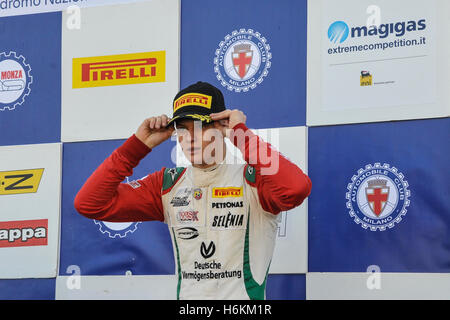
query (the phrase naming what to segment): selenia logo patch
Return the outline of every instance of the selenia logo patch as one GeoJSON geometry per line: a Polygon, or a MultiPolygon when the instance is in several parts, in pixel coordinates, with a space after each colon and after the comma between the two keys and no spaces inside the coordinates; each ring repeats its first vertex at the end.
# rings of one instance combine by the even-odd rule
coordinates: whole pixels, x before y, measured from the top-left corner
{"type": "Polygon", "coordinates": [[[398,172],[397,168],[392,167],[388,164],[375,163],[373,166],[369,164],[358,170],[356,175],[351,178],[351,183],[347,185],[348,192],[346,193],[347,205],[350,215],[356,223],[361,225],[364,229],[369,229],[372,231],[384,231],[388,228],[393,228],[396,224],[400,222],[407,212],[406,208],[410,205],[408,183],[402,173],[398,172]]]}
{"type": "Polygon", "coordinates": [[[242,214],[234,214],[230,212],[227,213],[229,214],[221,215],[217,215],[213,217],[213,220],[211,226],[214,229],[240,229],[244,227],[244,215],[242,214]]]}

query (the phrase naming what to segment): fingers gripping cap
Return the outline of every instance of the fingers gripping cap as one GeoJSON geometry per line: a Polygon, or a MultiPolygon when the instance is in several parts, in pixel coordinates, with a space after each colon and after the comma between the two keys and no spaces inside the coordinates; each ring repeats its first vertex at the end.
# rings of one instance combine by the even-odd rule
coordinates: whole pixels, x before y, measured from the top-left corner
{"type": "Polygon", "coordinates": [[[226,109],[222,92],[214,86],[206,82],[198,82],[187,87],[179,92],[175,97],[173,101],[173,117],[168,123],[170,126],[174,121],[185,118],[188,118],[196,120],[200,120],[203,122],[208,123],[212,122],[210,114],[220,112],[226,109]]]}

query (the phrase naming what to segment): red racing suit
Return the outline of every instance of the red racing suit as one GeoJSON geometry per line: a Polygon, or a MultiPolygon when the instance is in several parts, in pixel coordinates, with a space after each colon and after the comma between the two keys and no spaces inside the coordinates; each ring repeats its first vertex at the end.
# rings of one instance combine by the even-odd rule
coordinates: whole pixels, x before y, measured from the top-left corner
{"type": "Polygon", "coordinates": [[[77,211],[84,216],[93,219],[115,222],[130,222],[156,220],[165,222],[170,229],[178,278],[177,299],[265,299],[265,286],[275,243],[279,213],[293,208],[301,204],[311,191],[311,180],[302,170],[257,136],[242,123],[235,126],[231,141],[242,153],[246,164],[218,164],[206,169],[191,167],[163,168],[131,184],[122,182],[151,150],[134,135],[129,138],[106,159],[87,180],[76,196],[74,204],[77,211]],[[264,175],[261,171],[272,164],[262,160],[260,148],[267,151],[267,155],[271,161],[278,161],[278,169],[274,174],[264,175]]]}

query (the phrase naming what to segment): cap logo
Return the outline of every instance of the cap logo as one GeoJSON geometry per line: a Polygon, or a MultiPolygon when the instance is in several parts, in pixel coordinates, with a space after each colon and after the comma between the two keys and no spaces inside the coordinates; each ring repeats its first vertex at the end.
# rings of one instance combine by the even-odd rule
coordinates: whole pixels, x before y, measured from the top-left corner
{"type": "Polygon", "coordinates": [[[202,107],[209,109],[211,109],[212,97],[210,96],[198,93],[189,93],[183,95],[174,101],[173,109],[173,113],[174,112],[183,107],[189,105],[194,105],[202,107]]]}

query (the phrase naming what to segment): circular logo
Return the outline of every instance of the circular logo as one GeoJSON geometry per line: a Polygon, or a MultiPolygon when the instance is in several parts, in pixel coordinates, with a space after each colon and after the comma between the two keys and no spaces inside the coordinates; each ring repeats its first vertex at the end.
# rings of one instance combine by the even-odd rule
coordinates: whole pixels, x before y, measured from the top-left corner
{"type": "Polygon", "coordinates": [[[202,197],[202,190],[199,188],[197,188],[193,190],[193,195],[196,200],[200,200],[202,197]]]}
{"type": "Polygon", "coordinates": [[[22,55],[18,56],[16,52],[10,52],[7,54],[1,51],[0,56],[0,111],[10,110],[14,110],[16,106],[22,105],[25,101],[25,97],[29,95],[31,91],[31,85],[33,78],[31,75],[31,68],[25,61],[25,59],[22,55]]]}
{"type": "Polygon", "coordinates": [[[240,92],[246,92],[260,84],[267,75],[271,64],[270,60],[271,58],[270,47],[266,40],[261,34],[250,29],[241,29],[238,31],[234,31],[226,36],[224,40],[219,43],[219,48],[215,51],[214,65],[214,69],[217,78],[225,88],[231,91],[240,92]]]}
{"type": "Polygon", "coordinates": [[[349,28],[347,24],[345,22],[341,21],[336,21],[329,26],[328,33],[328,37],[331,42],[336,43],[340,43],[344,42],[347,38],[349,33],[349,28]]]}
{"type": "Polygon", "coordinates": [[[347,185],[348,192],[346,193],[347,205],[350,215],[356,223],[360,225],[365,229],[384,231],[387,227],[392,228],[395,224],[400,222],[407,211],[406,209],[409,205],[410,192],[407,188],[409,186],[403,175],[394,167],[391,168],[389,164],[374,163],[373,167],[370,163],[356,172],[358,173],[351,178],[352,182],[347,185]]]}

